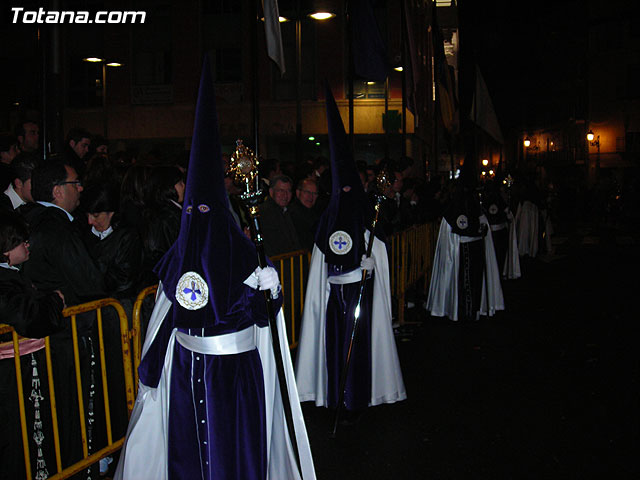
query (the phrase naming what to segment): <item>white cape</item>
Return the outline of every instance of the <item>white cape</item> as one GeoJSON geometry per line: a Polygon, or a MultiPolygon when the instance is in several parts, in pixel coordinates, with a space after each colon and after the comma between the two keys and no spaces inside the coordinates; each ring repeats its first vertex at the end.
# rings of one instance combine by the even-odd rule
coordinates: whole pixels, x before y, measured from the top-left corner
{"type": "Polygon", "coordinates": [[[521,277],[521,271],[520,266],[518,245],[517,240],[516,223],[510,211],[508,214],[509,218],[508,231],[508,250],[503,267],[502,274],[504,278],[511,279],[516,279],[521,277]]]}
{"type": "MultiPolygon", "coordinates": [[[[327,268],[324,255],[318,247],[314,246],[312,256],[303,314],[296,366],[296,376],[300,401],[315,401],[316,406],[328,406],[325,336],[326,328],[326,312],[330,291],[327,268]]],[[[406,399],[406,393],[396,347],[392,326],[391,298],[389,284],[389,268],[386,248],[384,243],[374,237],[372,255],[375,265],[371,331],[371,389],[370,406],[386,403],[392,403],[406,399]]],[[[370,232],[366,231],[364,239],[368,242],[370,232]]]]}
{"type": "Polygon", "coordinates": [[[533,258],[537,255],[538,250],[539,216],[538,207],[530,201],[525,201],[518,205],[516,216],[517,236],[517,240],[520,256],[528,255],[533,258]]]}
{"type": "MultiPolygon", "coordinates": [[[[114,480],[164,480],[168,478],[168,428],[171,368],[172,364],[176,329],[174,329],[170,337],[161,377],[157,388],[150,388],[140,382],[137,397],[129,423],[127,433],[114,480]]],[[[257,346],[262,362],[265,390],[267,429],[268,480],[300,479],[285,422],[277,377],[269,327],[257,328],[257,346]]],[[[277,317],[280,341],[303,476],[304,480],[316,478],[308,438],[300,405],[285,330],[282,310],[277,317]]],[[[143,359],[171,306],[171,302],[164,293],[160,283],[155,307],[151,317],[142,353],[143,359]]]]}
{"type": "MultiPolygon", "coordinates": [[[[454,321],[458,321],[458,284],[460,245],[460,235],[453,232],[451,226],[442,218],[434,259],[427,303],[427,308],[432,316],[447,317],[454,321]]],[[[486,278],[488,277],[488,296],[489,304],[488,315],[493,316],[497,310],[504,310],[504,300],[500,280],[500,275],[497,263],[490,228],[484,239],[484,253],[487,267],[486,271],[487,275],[483,274],[481,303],[477,318],[481,315],[487,315],[487,295],[485,291],[487,284],[486,278]]],[[[488,226],[487,218],[483,214],[479,220],[488,226]]]]}

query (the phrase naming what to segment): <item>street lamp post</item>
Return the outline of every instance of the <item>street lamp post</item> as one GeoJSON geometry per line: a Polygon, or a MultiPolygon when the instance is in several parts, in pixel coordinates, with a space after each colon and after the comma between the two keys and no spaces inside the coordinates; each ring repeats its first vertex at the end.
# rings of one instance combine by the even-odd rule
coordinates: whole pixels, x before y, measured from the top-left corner
{"type": "Polygon", "coordinates": [[[108,137],[108,129],[107,92],[107,67],[111,67],[115,68],[124,66],[121,62],[109,61],[105,59],[97,57],[87,57],[82,60],[91,63],[101,63],[102,72],[101,74],[102,96],[103,122],[103,135],[106,140],[108,137]]]}
{"type": "MultiPolygon", "coordinates": [[[[295,74],[296,108],[296,126],[295,149],[295,157],[297,162],[301,162],[303,157],[302,136],[302,109],[301,105],[302,97],[302,22],[305,16],[303,13],[300,0],[296,0],[295,5],[295,74]]],[[[323,21],[335,17],[334,13],[327,11],[316,11],[306,15],[310,18],[316,21],[323,21]]],[[[279,20],[282,23],[290,20],[281,16],[279,20]]]]}
{"type": "Polygon", "coordinates": [[[592,130],[589,130],[586,137],[588,142],[591,146],[595,146],[597,148],[596,157],[596,163],[595,168],[596,180],[599,175],[600,167],[600,135],[596,136],[592,130]]]}

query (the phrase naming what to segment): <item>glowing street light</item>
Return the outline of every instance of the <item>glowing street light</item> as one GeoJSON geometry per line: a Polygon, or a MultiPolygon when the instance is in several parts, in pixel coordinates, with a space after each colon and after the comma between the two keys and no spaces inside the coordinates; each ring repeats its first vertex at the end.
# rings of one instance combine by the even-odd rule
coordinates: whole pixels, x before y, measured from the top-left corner
{"type": "Polygon", "coordinates": [[[321,21],[329,19],[335,17],[335,14],[330,12],[317,12],[310,14],[309,17],[313,18],[313,19],[321,21]]]}
{"type": "Polygon", "coordinates": [[[106,73],[107,67],[121,67],[124,65],[122,63],[114,61],[108,61],[105,59],[98,57],[88,57],[81,59],[85,62],[92,63],[102,63],[102,93],[103,115],[103,133],[105,138],[108,138],[108,119],[106,98],[107,94],[107,75],[106,73]]]}

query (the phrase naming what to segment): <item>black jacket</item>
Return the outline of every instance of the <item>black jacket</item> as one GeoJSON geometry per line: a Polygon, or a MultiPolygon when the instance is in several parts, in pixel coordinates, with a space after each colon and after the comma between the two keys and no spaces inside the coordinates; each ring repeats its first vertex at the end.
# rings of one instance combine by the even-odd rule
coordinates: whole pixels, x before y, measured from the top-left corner
{"type": "Polygon", "coordinates": [[[318,208],[308,208],[303,205],[296,199],[289,204],[289,209],[294,226],[300,243],[303,248],[311,251],[313,248],[315,240],[315,236],[321,212],[318,208]]]}
{"type": "Polygon", "coordinates": [[[64,211],[53,207],[45,207],[37,203],[30,203],[18,209],[30,225],[30,258],[24,265],[24,271],[31,278],[38,289],[44,291],[60,290],[64,294],[66,303],[70,306],[89,301],[104,298],[106,294],[103,276],[75,228],[69,220],[64,211]]]}
{"type": "Polygon", "coordinates": [[[63,308],[63,301],[56,292],[43,293],[36,290],[28,279],[19,271],[0,267],[0,322],[8,324],[14,327],[18,334],[30,338],[42,338],[63,329],[63,318],[61,313],[63,308]]]}
{"type": "Polygon", "coordinates": [[[89,230],[87,234],[87,242],[90,252],[96,260],[98,267],[104,276],[104,282],[108,295],[117,298],[135,298],[139,289],[142,271],[143,256],[142,243],[136,230],[115,223],[113,233],[101,240],[89,230]]]}
{"type": "Polygon", "coordinates": [[[260,209],[261,217],[261,226],[264,239],[264,245],[266,256],[273,256],[298,250],[302,248],[294,225],[292,219],[290,209],[284,210],[269,198],[263,204],[260,209]]]}

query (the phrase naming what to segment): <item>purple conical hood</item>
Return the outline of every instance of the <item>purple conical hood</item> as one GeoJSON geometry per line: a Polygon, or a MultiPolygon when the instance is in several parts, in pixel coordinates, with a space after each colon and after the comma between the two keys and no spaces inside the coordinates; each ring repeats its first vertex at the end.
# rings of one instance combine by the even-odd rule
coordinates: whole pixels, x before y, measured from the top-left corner
{"type": "Polygon", "coordinates": [[[355,268],[359,265],[361,256],[365,252],[363,235],[371,215],[371,209],[358,172],[340,114],[329,86],[325,84],[326,105],[330,151],[330,155],[332,182],[332,192],[328,207],[321,217],[316,235],[316,245],[325,254],[325,258],[328,263],[340,265],[346,268],[355,268]],[[331,249],[332,236],[337,231],[346,232],[351,239],[350,252],[337,254],[331,249]]]}
{"type": "Polygon", "coordinates": [[[163,284],[165,293],[174,304],[174,317],[179,326],[198,328],[217,324],[225,315],[229,307],[235,303],[243,290],[242,283],[258,266],[255,246],[243,233],[231,215],[225,186],[213,82],[208,57],[204,61],[201,75],[180,231],[177,240],[157,265],[155,270],[163,284]],[[192,278],[199,278],[207,285],[203,286],[192,278]],[[204,290],[208,291],[208,300],[204,294],[204,290]]]}

